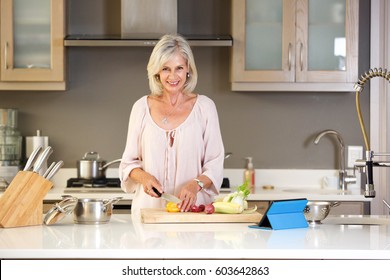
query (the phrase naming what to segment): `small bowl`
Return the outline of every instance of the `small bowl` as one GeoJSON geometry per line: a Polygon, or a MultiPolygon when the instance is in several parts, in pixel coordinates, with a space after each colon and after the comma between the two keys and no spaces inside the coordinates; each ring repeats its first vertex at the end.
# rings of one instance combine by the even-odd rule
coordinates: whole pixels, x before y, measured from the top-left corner
{"type": "Polygon", "coordinates": [[[321,224],[323,220],[327,217],[332,207],[336,207],[336,206],[340,205],[340,202],[317,201],[316,201],[309,201],[306,206],[304,210],[304,214],[306,219],[310,226],[311,225],[321,224]]]}

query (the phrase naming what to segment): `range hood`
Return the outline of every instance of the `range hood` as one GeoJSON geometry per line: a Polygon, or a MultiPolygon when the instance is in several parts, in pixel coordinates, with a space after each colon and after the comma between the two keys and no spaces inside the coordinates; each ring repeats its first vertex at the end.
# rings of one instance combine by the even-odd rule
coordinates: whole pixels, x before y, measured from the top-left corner
{"type": "MultiPolygon", "coordinates": [[[[159,39],[149,39],[150,34],[146,34],[145,37],[140,36],[137,38],[134,37],[130,38],[124,38],[119,35],[118,36],[114,35],[69,35],[65,37],[64,44],[67,47],[136,47],[153,47],[157,43],[159,39]]],[[[232,37],[229,35],[183,35],[188,41],[191,46],[198,46],[221,47],[229,47],[233,45],[232,41],[232,37]]]]}
{"type": "MultiPolygon", "coordinates": [[[[121,0],[121,35],[70,35],[66,36],[64,44],[69,47],[70,46],[133,46],[150,47],[154,46],[162,35],[167,34],[174,34],[178,33],[178,9],[177,0],[121,0]]],[[[229,35],[191,35],[181,34],[186,38],[191,46],[232,46],[232,37],[229,35]]]]}

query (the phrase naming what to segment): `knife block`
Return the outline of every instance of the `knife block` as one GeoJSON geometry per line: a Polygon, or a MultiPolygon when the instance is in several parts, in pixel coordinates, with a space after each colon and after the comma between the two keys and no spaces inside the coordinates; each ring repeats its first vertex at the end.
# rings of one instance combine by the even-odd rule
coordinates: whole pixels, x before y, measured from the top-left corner
{"type": "Polygon", "coordinates": [[[10,184],[0,199],[0,227],[6,228],[9,227],[16,227],[38,225],[43,224],[43,200],[47,193],[53,185],[53,183],[36,173],[28,171],[19,171],[10,184]]]}

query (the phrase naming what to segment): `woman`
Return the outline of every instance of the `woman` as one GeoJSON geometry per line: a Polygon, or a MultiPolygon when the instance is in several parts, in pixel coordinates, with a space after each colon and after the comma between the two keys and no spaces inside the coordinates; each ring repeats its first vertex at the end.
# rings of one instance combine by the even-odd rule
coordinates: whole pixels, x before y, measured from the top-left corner
{"type": "Polygon", "coordinates": [[[152,188],[156,188],[161,193],[169,193],[178,196],[182,201],[179,205],[180,211],[190,211],[191,206],[211,203],[214,196],[218,194],[223,178],[223,172],[224,150],[216,107],[213,101],[206,96],[193,93],[197,80],[197,72],[192,52],[188,44],[181,36],[173,35],[164,35],[156,45],[153,50],[147,67],[150,91],[150,95],[144,96],[134,103],[130,116],[127,140],[119,170],[122,183],[122,189],[126,192],[136,192],[132,204],[132,215],[139,217],[141,208],[165,208],[166,201],[158,197],[152,188]]]}

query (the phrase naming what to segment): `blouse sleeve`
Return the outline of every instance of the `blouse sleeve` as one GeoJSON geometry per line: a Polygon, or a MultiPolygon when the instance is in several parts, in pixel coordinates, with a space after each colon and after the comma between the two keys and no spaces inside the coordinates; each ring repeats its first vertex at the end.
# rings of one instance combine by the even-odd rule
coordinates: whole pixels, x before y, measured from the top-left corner
{"type": "Polygon", "coordinates": [[[206,176],[213,182],[213,186],[205,191],[213,195],[218,194],[223,180],[224,147],[221,134],[217,110],[214,102],[209,98],[203,95],[204,102],[202,102],[202,110],[203,116],[206,116],[204,123],[205,126],[203,138],[204,138],[204,161],[202,169],[202,174],[206,176]]]}
{"type": "Polygon", "coordinates": [[[144,101],[141,97],[133,106],[130,116],[128,128],[127,138],[125,148],[119,168],[119,177],[121,181],[121,188],[126,192],[131,192],[135,191],[136,183],[128,177],[132,170],[136,168],[142,168],[142,161],[140,141],[140,137],[143,125],[143,121],[145,116],[145,110],[144,101]]]}

